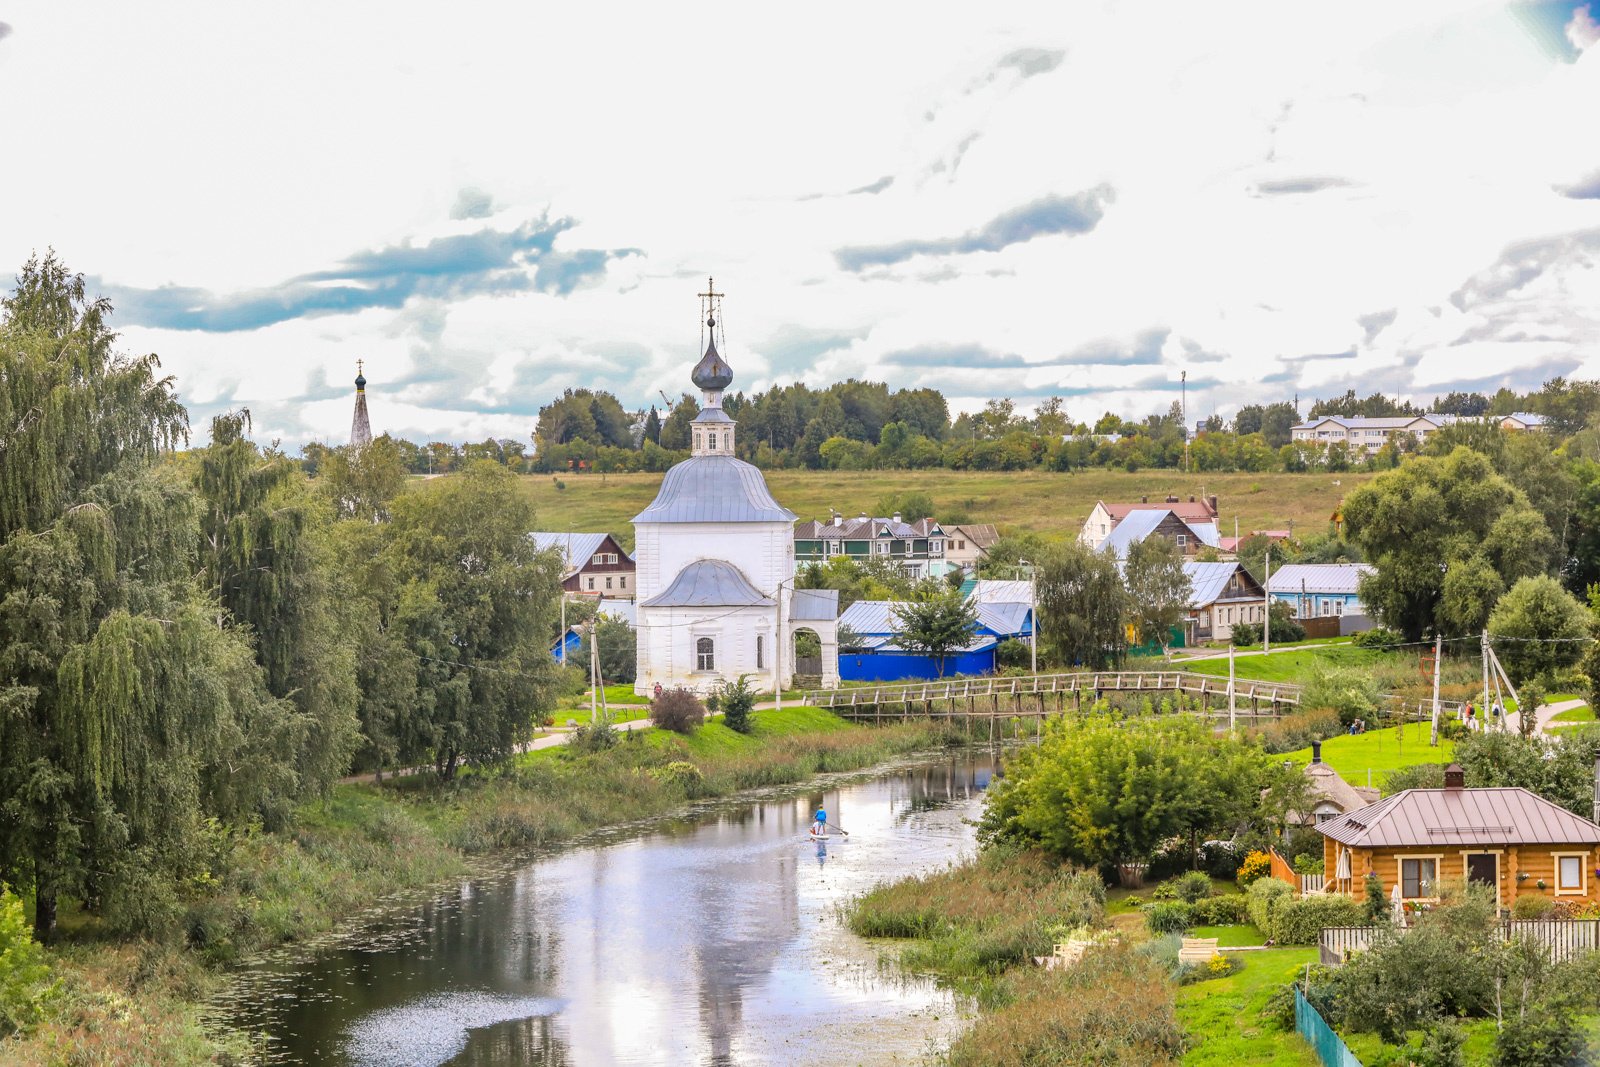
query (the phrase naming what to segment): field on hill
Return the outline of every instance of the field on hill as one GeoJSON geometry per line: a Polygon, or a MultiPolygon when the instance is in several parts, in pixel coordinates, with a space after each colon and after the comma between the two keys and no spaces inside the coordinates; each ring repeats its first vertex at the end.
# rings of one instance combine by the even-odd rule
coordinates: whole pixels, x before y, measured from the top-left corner
{"type": "MultiPolygon", "coordinates": [[[[849,515],[873,511],[881,497],[912,492],[924,492],[934,501],[939,518],[957,511],[973,522],[992,522],[1006,532],[1031,532],[1058,539],[1076,533],[1097,501],[1218,494],[1224,535],[1232,535],[1237,517],[1239,532],[1292,526],[1305,533],[1321,533],[1344,494],[1373,476],[1369,474],[1212,473],[1187,475],[1167,470],[1128,472],[1099,469],[1080,472],[834,471],[777,470],[764,472],[775,497],[803,519],[827,519],[830,507],[849,515]]],[[[559,480],[546,475],[525,475],[520,481],[536,506],[539,526],[546,530],[609,531],[632,549],[631,518],[651,502],[662,478],[660,474],[563,474],[559,480]]]]}

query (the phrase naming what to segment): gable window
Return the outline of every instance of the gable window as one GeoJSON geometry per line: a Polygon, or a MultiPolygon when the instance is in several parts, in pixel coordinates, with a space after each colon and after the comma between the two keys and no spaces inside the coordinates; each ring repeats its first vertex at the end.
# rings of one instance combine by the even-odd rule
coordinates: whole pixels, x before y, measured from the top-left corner
{"type": "Polygon", "coordinates": [[[1401,857],[1400,862],[1401,892],[1403,898],[1411,899],[1436,896],[1438,857],[1401,857]]]}
{"type": "Polygon", "coordinates": [[[1181,550],[1185,549],[1187,545],[1187,536],[1181,533],[1176,535],[1176,541],[1177,547],[1181,550]]]}
{"type": "Polygon", "coordinates": [[[1556,884],[1555,892],[1559,895],[1580,895],[1586,893],[1586,882],[1588,853],[1555,853],[1554,858],[1555,862],[1556,884]]]}
{"type": "Polygon", "coordinates": [[[592,558],[592,564],[599,565],[606,563],[606,557],[604,553],[597,553],[592,558]]]}
{"type": "Polygon", "coordinates": [[[696,640],[696,667],[697,671],[707,672],[715,670],[714,655],[714,641],[708,637],[703,637],[696,640]]]}

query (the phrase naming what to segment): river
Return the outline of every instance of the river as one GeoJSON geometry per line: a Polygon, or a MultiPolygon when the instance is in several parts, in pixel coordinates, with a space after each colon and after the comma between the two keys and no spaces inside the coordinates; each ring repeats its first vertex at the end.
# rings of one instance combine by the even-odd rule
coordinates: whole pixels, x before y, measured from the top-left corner
{"type": "Polygon", "coordinates": [[[830,1065],[920,1063],[969,1019],[969,1004],[929,980],[907,977],[881,964],[879,948],[852,935],[841,923],[838,906],[880,881],[941,866],[973,850],[972,825],[994,763],[986,756],[963,754],[877,772],[819,780],[807,788],[738,798],[527,859],[500,874],[466,881],[422,906],[388,912],[329,944],[272,955],[239,975],[223,1008],[230,1025],[266,1036],[268,1063],[346,1067],[677,1067],[681,1065],[830,1065]],[[805,836],[810,815],[820,803],[851,836],[837,843],[814,844],[805,836]]]}

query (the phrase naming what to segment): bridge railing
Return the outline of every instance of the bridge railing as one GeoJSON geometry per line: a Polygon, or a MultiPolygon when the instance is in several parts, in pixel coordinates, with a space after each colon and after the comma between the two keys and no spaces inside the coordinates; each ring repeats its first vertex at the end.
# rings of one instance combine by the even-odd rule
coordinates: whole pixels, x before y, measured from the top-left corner
{"type": "MultiPolygon", "coordinates": [[[[967,701],[984,698],[1066,693],[1150,692],[1155,691],[1180,692],[1225,699],[1229,690],[1227,680],[1213,675],[1181,671],[1102,671],[990,676],[880,685],[852,686],[827,690],[807,690],[804,697],[807,704],[834,709],[841,709],[967,701]]],[[[1251,704],[1299,705],[1304,687],[1294,683],[1237,679],[1234,684],[1235,701],[1251,704]]],[[[1408,704],[1416,707],[1420,716],[1428,707],[1428,702],[1410,701],[1393,694],[1384,698],[1404,711],[1408,704]]],[[[1441,702],[1441,713],[1454,717],[1461,710],[1460,702],[1441,702]]]]}

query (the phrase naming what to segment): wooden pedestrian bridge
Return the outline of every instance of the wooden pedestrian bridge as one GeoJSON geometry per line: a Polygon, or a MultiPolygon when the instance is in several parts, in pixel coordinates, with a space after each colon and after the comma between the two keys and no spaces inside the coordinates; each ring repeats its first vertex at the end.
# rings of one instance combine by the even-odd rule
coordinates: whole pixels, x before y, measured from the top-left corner
{"type": "MultiPolygon", "coordinates": [[[[854,685],[835,689],[805,691],[804,701],[849,718],[872,719],[917,716],[976,718],[1044,717],[1090,706],[1103,697],[1124,693],[1179,694],[1195,698],[1198,713],[1250,722],[1275,719],[1300,705],[1303,687],[1293,683],[1235,679],[1230,696],[1227,678],[1185,671],[1111,671],[992,676],[878,685],[854,685]]],[[[1383,718],[1427,719],[1432,713],[1432,702],[1384,694],[1383,718]]],[[[1440,701],[1441,715],[1456,716],[1463,709],[1460,702],[1440,701]]]]}

